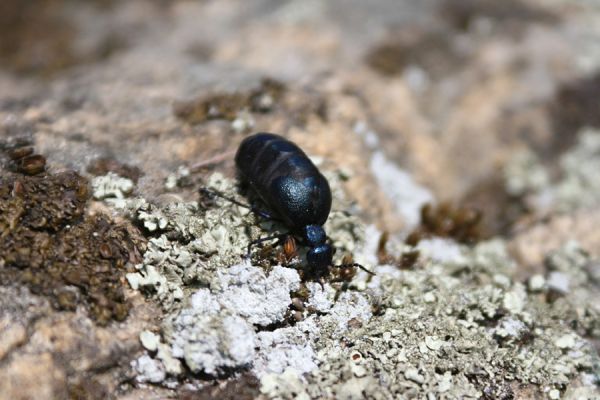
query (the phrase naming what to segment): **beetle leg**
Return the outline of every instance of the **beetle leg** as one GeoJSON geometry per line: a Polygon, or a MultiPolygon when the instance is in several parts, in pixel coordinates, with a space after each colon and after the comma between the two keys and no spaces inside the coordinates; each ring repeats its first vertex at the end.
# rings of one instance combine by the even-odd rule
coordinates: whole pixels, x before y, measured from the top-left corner
{"type": "Polygon", "coordinates": [[[251,250],[252,246],[268,241],[276,239],[280,240],[285,237],[288,236],[288,232],[283,234],[279,234],[262,238],[257,239],[252,241],[248,244],[246,258],[250,258],[251,254],[251,250]]]}
{"type": "Polygon", "coordinates": [[[279,219],[275,218],[272,214],[267,211],[259,209],[257,206],[245,204],[214,189],[204,188],[199,189],[200,193],[210,196],[216,196],[231,202],[239,206],[246,208],[250,210],[259,216],[263,218],[272,220],[279,221],[279,219]]]}
{"type": "Polygon", "coordinates": [[[334,298],[334,303],[337,302],[340,296],[343,292],[347,291],[350,285],[349,282],[343,282],[341,286],[336,292],[334,298]]]}
{"type": "Polygon", "coordinates": [[[333,266],[337,268],[352,267],[357,267],[361,269],[371,275],[376,275],[374,272],[370,271],[360,264],[356,263],[353,263],[349,264],[344,264],[333,266]]]}
{"type": "Polygon", "coordinates": [[[352,266],[357,267],[361,269],[374,277],[375,273],[367,269],[363,266],[362,265],[357,263],[353,263],[352,266]]]}

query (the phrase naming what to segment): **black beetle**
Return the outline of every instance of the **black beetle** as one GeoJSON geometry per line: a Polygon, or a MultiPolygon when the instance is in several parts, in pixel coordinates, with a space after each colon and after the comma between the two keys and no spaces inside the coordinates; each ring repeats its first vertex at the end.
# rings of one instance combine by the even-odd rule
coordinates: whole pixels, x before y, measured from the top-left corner
{"type": "MultiPolygon", "coordinates": [[[[278,220],[291,229],[291,233],[301,239],[301,243],[309,247],[306,257],[309,269],[318,275],[322,275],[332,264],[333,249],[327,242],[327,237],[323,225],[326,221],[331,209],[332,199],[329,183],[303,151],[295,144],[281,136],[269,133],[258,133],[243,139],[234,158],[241,179],[249,184],[275,215],[252,206],[248,207],[264,218],[278,220]]],[[[265,241],[284,237],[288,234],[282,234],[253,241],[249,246],[265,241]]],[[[221,194],[212,192],[242,206],[246,206],[221,194]]],[[[371,273],[359,264],[353,263],[339,267],[357,266],[371,273]]]]}

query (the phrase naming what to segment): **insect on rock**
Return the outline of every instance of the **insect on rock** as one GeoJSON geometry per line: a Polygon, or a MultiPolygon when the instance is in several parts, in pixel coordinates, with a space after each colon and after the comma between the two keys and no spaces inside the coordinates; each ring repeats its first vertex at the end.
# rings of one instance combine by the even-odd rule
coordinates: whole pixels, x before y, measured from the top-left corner
{"type": "MultiPolygon", "coordinates": [[[[327,241],[327,236],[323,227],[331,211],[332,197],[328,181],[307,156],[297,145],[282,137],[271,133],[258,133],[243,139],[234,158],[241,179],[247,182],[268,207],[269,211],[259,209],[255,206],[248,206],[215,191],[202,188],[203,193],[213,194],[250,209],[261,217],[281,222],[291,230],[287,233],[263,238],[251,242],[248,248],[248,255],[252,245],[275,239],[281,240],[289,235],[296,237],[300,244],[309,247],[306,256],[308,272],[318,277],[324,276],[332,265],[333,249],[327,241]]],[[[358,267],[371,273],[358,263],[352,263],[334,267],[358,267]]]]}

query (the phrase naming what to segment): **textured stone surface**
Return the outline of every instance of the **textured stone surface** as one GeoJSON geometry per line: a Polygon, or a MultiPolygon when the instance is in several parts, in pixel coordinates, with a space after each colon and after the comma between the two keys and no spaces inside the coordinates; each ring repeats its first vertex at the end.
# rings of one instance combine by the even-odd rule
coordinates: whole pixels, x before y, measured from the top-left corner
{"type": "Polygon", "coordinates": [[[256,398],[381,398],[403,396],[447,398],[593,398],[598,396],[599,288],[598,190],[597,185],[600,10],[594,2],[579,0],[539,0],[315,1],[236,0],[219,2],[5,0],[0,7],[0,163],[0,398],[256,398]],[[275,131],[297,142],[318,164],[333,185],[334,205],[326,228],[336,248],[337,265],[347,253],[378,273],[370,279],[360,270],[347,286],[343,269],[334,270],[322,288],[318,282],[298,283],[295,265],[275,267],[284,260],[279,247],[266,246],[254,252],[250,279],[233,274],[250,240],[285,227],[255,219],[242,208],[197,195],[198,186],[212,186],[247,202],[245,192],[234,185],[233,152],[248,132],[275,131]],[[482,209],[481,229],[491,241],[479,242],[463,212],[435,212],[435,224],[422,223],[421,205],[449,202],[459,210],[482,209]],[[414,248],[403,241],[415,225],[431,227],[424,238],[414,248]],[[190,363],[170,346],[178,340],[209,351],[191,351],[190,363]],[[34,147],[37,158],[12,152],[19,143],[34,147]],[[239,344],[222,331],[226,317],[233,322],[239,344]],[[186,336],[168,326],[179,317],[186,336]]]}

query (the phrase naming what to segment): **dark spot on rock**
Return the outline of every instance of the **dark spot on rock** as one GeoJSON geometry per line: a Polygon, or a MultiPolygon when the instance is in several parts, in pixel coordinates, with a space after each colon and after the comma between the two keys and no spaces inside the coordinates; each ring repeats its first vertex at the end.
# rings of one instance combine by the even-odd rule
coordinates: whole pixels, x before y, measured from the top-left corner
{"type": "Polygon", "coordinates": [[[474,21],[480,18],[489,20],[499,24],[504,32],[509,32],[515,29],[516,25],[520,25],[525,26],[526,23],[537,22],[550,24],[558,22],[558,17],[549,11],[525,3],[519,0],[505,0],[501,1],[489,0],[445,0],[442,4],[439,14],[443,20],[447,21],[452,28],[461,31],[466,31],[472,26],[474,21]]]}
{"type": "Polygon", "coordinates": [[[261,81],[260,86],[250,92],[249,97],[250,109],[255,112],[270,112],[276,104],[282,97],[286,90],[286,86],[281,82],[270,78],[266,78],[261,81]]]}
{"type": "Polygon", "coordinates": [[[22,146],[24,147],[19,147],[8,151],[8,155],[11,160],[18,160],[33,154],[33,147],[29,146],[22,146]]]}
{"type": "Polygon", "coordinates": [[[108,259],[112,257],[112,251],[110,245],[106,243],[104,243],[100,245],[99,250],[100,254],[103,258],[108,259]]]}
{"type": "MultiPolygon", "coordinates": [[[[515,398],[514,393],[511,387],[506,383],[499,383],[494,380],[486,384],[482,389],[483,397],[480,399],[485,400],[511,400],[515,398]]],[[[479,383],[478,387],[479,386],[483,383],[479,383]]]]}
{"type": "Polygon", "coordinates": [[[94,378],[88,377],[79,377],[67,383],[68,398],[71,400],[90,400],[112,398],[107,388],[94,378]]]}
{"type": "Polygon", "coordinates": [[[510,237],[516,224],[527,216],[531,212],[526,207],[522,200],[507,193],[502,176],[498,175],[490,176],[474,185],[469,189],[465,193],[457,202],[463,206],[480,210],[482,216],[479,228],[483,239],[493,236],[499,236],[510,237]]]}
{"type": "Polygon", "coordinates": [[[388,254],[386,247],[386,245],[389,239],[389,232],[384,230],[380,237],[378,243],[377,251],[376,252],[379,264],[384,264],[388,262],[392,257],[392,256],[388,254]]]}
{"type": "Polygon", "coordinates": [[[56,300],[55,304],[57,308],[64,310],[72,311],[75,310],[79,298],[77,290],[71,290],[74,289],[69,287],[65,287],[59,289],[55,292],[56,300]]]}
{"type": "Polygon", "coordinates": [[[191,56],[198,61],[205,62],[210,61],[214,53],[214,49],[211,44],[203,41],[199,41],[191,44],[186,50],[186,53],[191,56]]]}
{"type": "Polygon", "coordinates": [[[64,98],[60,100],[60,104],[65,112],[69,113],[81,109],[87,101],[87,93],[83,92],[77,92],[73,93],[69,92],[71,93],[66,94],[64,98]]]}
{"type": "Polygon", "coordinates": [[[309,116],[314,115],[323,120],[327,119],[327,105],[323,97],[306,89],[299,95],[293,95],[282,82],[269,78],[264,78],[257,87],[246,91],[209,93],[192,100],[175,102],[173,112],[176,117],[189,124],[195,125],[212,120],[234,121],[242,111],[252,112],[258,114],[266,114],[278,111],[285,113],[287,119],[300,126],[306,124],[309,116]]]}
{"type": "Polygon", "coordinates": [[[208,385],[197,391],[183,391],[178,398],[185,400],[210,400],[214,399],[231,400],[252,400],[256,398],[260,395],[260,382],[255,376],[249,373],[245,373],[235,379],[223,382],[216,382],[212,385],[208,385]]]}
{"type": "Polygon", "coordinates": [[[498,33],[512,36],[520,34],[532,21],[551,24],[558,21],[558,17],[549,11],[527,5],[518,0],[497,1],[493,0],[444,0],[438,10],[440,23],[423,25],[410,24],[392,31],[366,54],[366,63],[375,71],[382,75],[390,77],[402,74],[407,67],[414,66],[421,68],[431,77],[435,79],[447,78],[450,73],[463,69],[473,56],[456,40],[463,33],[469,30],[475,21],[482,19],[492,22],[498,33]]]}
{"type": "Polygon", "coordinates": [[[10,161],[7,165],[9,169],[29,175],[36,175],[45,171],[46,163],[46,158],[43,156],[38,154],[34,154],[34,148],[28,144],[30,144],[29,140],[25,140],[21,141],[17,140],[11,143],[10,141],[3,142],[0,148],[4,149],[10,161]]]}
{"type": "Polygon", "coordinates": [[[122,177],[130,179],[136,184],[142,174],[141,170],[139,168],[120,162],[114,158],[106,157],[100,157],[90,162],[87,168],[87,172],[95,176],[100,176],[108,174],[106,173],[112,172],[122,177]]]}
{"type": "Polygon", "coordinates": [[[371,309],[373,316],[377,317],[378,316],[383,316],[387,307],[382,303],[380,299],[374,299],[372,300],[373,304],[371,305],[371,309]]]}
{"type": "Polygon", "coordinates": [[[291,305],[295,310],[302,311],[306,308],[305,307],[303,300],[297,297],[293,297],[292,300],[291,305]]]}
{"type": "Polygon", "coordinates": [[[285,90],[285,86],[281,82],[268,78],[263,79],[258,87],[246,92],[220,93],[212,93],[190,101],[184,101],[176,103],[173,110],[174,114],[179,118],[190,124],[198,124],[210,120],[215,120],[219,119],[233,121],[241,111],[246,110],[254,112],[267,112],[271,110],[281,98],[285,90]]]}
{"type": "Polygon", "coordinates": [[[67,171],[62,173],[28,176],[6,172],[0,179],[0,281],[5,283],[20,283],[25,285],[34,293],[47,296],[55,308],[63,310],[74,310],[79,304],[83,304],[97,323],[103,325],[113,320],[122,320],[126,318],[130,306],[125,297],[125,278],[126,266],[132,255],[139,255],[138,248],[143,246],[143,240],[135,228],[126,224],[116,224],[103,215],[85,216],[85,209],[89,196],[88,181],[73,171],[67,171]]]}
{"type": "Polygon", "coordinates": [[[402,74],[407,67],[412,66],[422,68],[434,77],[444,76],[464,63],[464,58],[453,49],[449,33],[441,29],[433,30],[416,26],[411,26],[391,33],[366,54],[366,62],[373,70],[384,76],[394,76],[402,74]]]}
{"type": "Polygon", "coordinates": [[[302,282],[298,290],[294,292],[291,292],[292,299],[293,298],[297,298],[301,300],[303,302],[307,302],[310,294],[310,290],[308,288],[305,283],[302,282]]]}
{"type": "Polygon", "coordinates": [[[247,108],[248,100],[245,95],[238,93],[214,93],[194,100],[179,102],[174,105],[173,111],[176,117],[190,124],[198,124],[209,120],[218,119],[222,119],[231,121],[235,119],[239,112],[247,108]]]}
{"type": "Polygon", "coordinates": [[[35,154],[37,155],[30,155],[20,159],[18,162],[18,171],[28,175],[36,175],[41,173],[45,170],[46,160],[44,156],[35,154]]]}
{"type": "Polygon", "coordinates": [[[482,213],[478,210],[470,207],[456,206],[449,202],[443,202],[437,205],[427,204],[421,208],[421,218],[420,225],[407,237],[406,242],[411,245],[416,245],[421,239],[429,236],[448,237],[453,239],[461,243],[472,244],[482,239],[483,235],[481,224],[482,218],[482,213]]]}
{"type": "MultiPolygon", "coordinates": [[[[7,97],[0,99],[0,109],[6,112],[21,112],[35,105],[39,102],[39,99],[34,98],[22,97],[10,97],[10,94],[5,94],[7,97]]],[[[7,125],[0,125],[0,133],[3,129],[7,125]]]]}
{"type": "MultiPolygon", "coordinates": [[[[67,68],[81,64],[104,59],[118,50],[124,47],[123,38],[112,32],[106,32],[90,49],[82,49],[77,42],[78,34],[77,24],[69,13],[70,2],[51,0],[3,0],[0,4],[0,62],[3,67],[19,74],[45,76],[51,76],[67,68]]],[[[88,2],[97,5],[104,5],[109,2],[105,0],[96,0],[88,2]]]]}
{"type": "Polygon", "coordinates": [[[33,142],[29,130],[30,126],[24,126],[20,124],[9,124],[5,125],[0,125],[0,133],[7,137],[0,142],[0,149],[7,155],[10,160],[17,160],[22,157],[29,155],[34,151],[32,146],[33,142]],[[27,149],[28,148],[32,149],[31,153],[27,149]]]}
{"type": "Polygon", "coordinates": [[[420,253],[418,250],[412,250],[410,251],[403,252],[400,258],[400,262],[396,264],[400,269],[407,270],[414,269],[419,259],[420,253]]]}
{"type": "MultiPolygon", "coordinates": [[[[363,326],[363,322],[359,319],[357,318],[353,318],[348,321],[348,328],[351,329],[358,329],[362,327],[363,326]]],[[[355,355],[352,359],[356,360],[355,355]]]]}
{"type": "Polygon", "coordinates": [[[591,76],[568,83],[559,88],[554,98],[549,101],[548,108],[548,114],[551,120],[554,133],[551,141],[540,150],[546,154],[561,154],[575,144],[580,129],[586,126],[596,128],[600,128],[600,116],[598,100],[600,97],[600,72],[591,76]]]}

